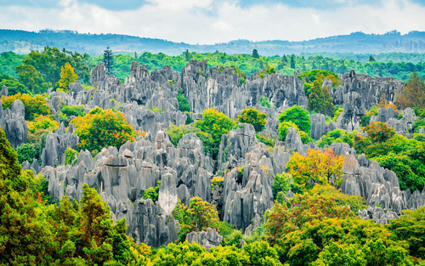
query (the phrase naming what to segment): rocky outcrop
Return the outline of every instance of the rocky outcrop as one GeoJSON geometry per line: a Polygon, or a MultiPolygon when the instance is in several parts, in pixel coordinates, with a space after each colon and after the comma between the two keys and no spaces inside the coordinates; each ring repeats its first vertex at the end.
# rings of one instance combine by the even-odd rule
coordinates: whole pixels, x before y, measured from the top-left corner
{"type": "Polygon", "coordinates": [[[27,124],[25,120],[25,107],[23,103],[19,100],[15,100],[10,108],[4,110],[0,102],[0,125],[5,132],[6,136],[12,147],[16,148],[22,144],[26,142],[27,138],[28,130],[27,124]]]}
{"type": "Polygon", "coordinates": [[[72,199],[80,200],[82,193],[82,184],[86,183],[97,190],[110,207],[115,219],[126,217],[129,235],[140,241],[157,246],[177,240],[176,227],[172,213],[179,197],[186,204],[191,197],[198,196],[205,200],[211,201],[211,187],[210,183],[212,167],[211,159],[204,154],[202,143],[196,135],[186,135],[181,139],[177,148],[173,146],[165,132],[159,131],[154,139],[146,138],[139,138],[136,142],[123,144],[119,150],[113,147],[102,150],[93,160],[89,152],[80,152],[79,158],[74,166],[45,167],[42,172],[49,180],[49,194],[53,200],[59,201],[63,195],[67,195],[72,199]],[[158,180],[161,180],[158,201],[142,200],[145,190],[156,185],[158,180]]]}
{"type": "Polygon", "coordinates": [[[405,136],[410,136],[413,128],[413,124],[414,124],[417,118],[414,111],[410,108],[406,108],[397,114],[391,106],[387,108],[380,108],[378,111],[378,115],[371,117],[371,121],[377,121],[385,123],[396,131],[396,133],[401,134],[405,136]]]}
{"type": "Polygon", "coordinates": [[[65,158],[65,151],[67,147],[75,149],[79,140],[78,136],[73,133],[74,129],[72,125],[69,128],[67,132],[65,129],[65,125],[61,124],[58,130],[53,133],[49,134],[46,138],[45,146],[43,149],[41,157],[42,163],[42,167],[47,166],[55,166],[59,165],[64,164],[65,158]]]}
{"type": "Polygon", "coordinates": [[[319,140],[322,136],[335,129],[336,129],[336,125],[334,121],[330,121],[328,125],[326,122],[325,115],[321,114],[312,114],[310,117],[311,121],[310,132],[310,136],[315,140],[319,140]]]}
{"type": "Polygon", "coordinates": [[[190,243],[196,243],[201,246],[205,247],[208,251],[211,247],[214,247],[219,246],[223,238],[216,230],[208,227],[205,231],[194,232],[190,232],[186,237],[186,241],[190,243]]]}
{"type": "Polygon", "coordinates": [[[300,154],[304,154],[307,152],[307,148],[305,146],[302,142],[301,138],[297,130],[293,128],[289,128],[288,131],[285,141],[285,150],[289,152],[299,152],[300,154]]]}
{"type": "Polygon", "coordinates": [[[416,191],[412,193],[409,191],[401,191],[397,176],[393,171],[380,167],[377,162],[367,160],[363,154],[356,158],[354,150],[349,148],[348,144],[335,144],[331,146],[338,155],[344,155],[345,158],[343,168],[343,180],[341,189],[343,193],[350,195],[357,195],[361,196],[366,200],[366,204],[372,207],[378,206],[390,210],[399,215],[403,209],[414,209],[425,204],[425,191],[416,191]]]}
{"type": "Polygon", "coordinates": [[[372,220],[376,223],[383,224],[388,224],[391,219],[394,219],[399,217],[399,215],[393,211],[389,210],[386,210],[380,207],[368,207],[367,209],[359,211],[359,216],[363,219],[368,220],[372,220]]]}
{"type": "Polygon", "coordinates": [[[385,94],[385,100],[389,102],[393,102],[396,94],[403,87],[403,83],[392,78],[373,78],[364,74],[356,74],[353,70],[351,72],[340,76],[343,84],[336,89],[334,100],[334,104],[343,105],[344,111],[338,119],[338,127],[344,129],[351,131],[360,129],[360,122],[361,118],[370,107],[378,104],[382,96],[385,94]]]}

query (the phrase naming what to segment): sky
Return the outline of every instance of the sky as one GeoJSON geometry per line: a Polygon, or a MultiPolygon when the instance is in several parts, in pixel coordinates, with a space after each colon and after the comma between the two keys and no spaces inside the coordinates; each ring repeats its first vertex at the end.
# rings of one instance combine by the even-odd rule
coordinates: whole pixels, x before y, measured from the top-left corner
{"type": "Polygon", "coordinates": [[[246,39],[254,41],[269,40],[285,40],[296,41],[351,33],[359,31],[380,34],[395,30],[405,33],[415,30],[425,31],[425,0],[262,0],[105,0],[0,0],[1,15],[0,20],[0,28],[37,31],[45,29],[62,30],[73,30],[83,33],[113,33],[163,39],[194,44],[210,44],[240,39],[246,39]]]}

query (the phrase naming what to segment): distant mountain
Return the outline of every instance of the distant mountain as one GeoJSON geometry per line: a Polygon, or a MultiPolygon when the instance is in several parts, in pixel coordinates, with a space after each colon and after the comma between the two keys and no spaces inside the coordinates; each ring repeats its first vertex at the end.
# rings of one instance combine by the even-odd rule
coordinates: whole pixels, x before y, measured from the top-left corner
{"type": "Polygon", "coordinates": [[[304,54],[333,53],[368,53],[372,54],[394,52],[419,53],[425,52],[425,32],[414,31],[407,34],[402,34],[396,31],[389,32],[384,34],[368,34],[357,32],[349,34],[296,42],[276,40],[254,42],[246,40],[237,40],[229,42],[206,45],[197,45],[173,42],[166,40],[115,34],[85,34],[72,31],[58,31],[46,30],[35,32],[16,30],[0,29],[0,52],[11,51],[18,53],[27,53],[32,50],[39,50],[46,46],[52,46],[69,50],[88,53],[92,55],[99,55],[108,45],[115,51],[132,53],[137,52],[161,52],[171,55],[180,54],[187,49],[199,52],[213,52],[217,51],[235,54],[242,53],[250,53],[255,47],[261,55],[304,54]]]}

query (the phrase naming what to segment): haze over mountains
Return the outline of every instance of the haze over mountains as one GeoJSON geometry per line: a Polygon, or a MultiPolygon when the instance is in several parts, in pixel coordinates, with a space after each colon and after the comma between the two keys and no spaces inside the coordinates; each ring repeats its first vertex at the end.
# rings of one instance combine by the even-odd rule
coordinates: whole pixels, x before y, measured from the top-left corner
{"type": "Polygon", "coordinates": [[[420,53],[425,52],[425,32],[415,31],[404,34],[394,31],[383,34],[366,34],[362,32],[357,32],[346,35],[341,35],[296,42],[276,40],[254,42],[247,40],[238,40],[222,43],[203,45],[180,43],[160,39],[114,34],[85,34],[72,31],[62,31],[44,30],[37,32],[18,30],[0,29],[0,52],[11,51],[18,53],[27,53],[32,50],[40,50],[45,46],[50,46],[97,55],[102,53],[106,46],[110,46],[114,51],[125,52],[151,52],[156,53],[161,52],[171,55],[180,54],[187,49],[198,52],[213,52],[217,51],[229,53],[250,53],[254,49],[258,49],[262,55],[268,56],[286,54],[308,54],[331,53],[369,53],[374,54],[391,52],[420,53]]]}

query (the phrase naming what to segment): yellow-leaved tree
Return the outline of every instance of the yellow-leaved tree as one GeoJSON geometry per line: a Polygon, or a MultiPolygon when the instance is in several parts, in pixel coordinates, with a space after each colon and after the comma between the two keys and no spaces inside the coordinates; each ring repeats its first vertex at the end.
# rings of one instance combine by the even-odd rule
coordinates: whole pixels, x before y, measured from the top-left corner
{"type": "Polygon", "coordinates": [[[69,85],[74,82],[78,79],[78,75],[75,72],[73,67],[68,63],[65,64],[65,65],[61,67],[61,77],[59,81],[58,81],[56,85],[57,91],[68,92],[69,90],[69,85]]]}

